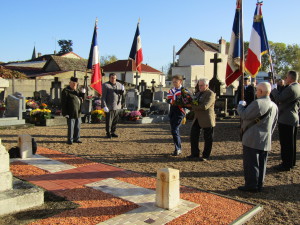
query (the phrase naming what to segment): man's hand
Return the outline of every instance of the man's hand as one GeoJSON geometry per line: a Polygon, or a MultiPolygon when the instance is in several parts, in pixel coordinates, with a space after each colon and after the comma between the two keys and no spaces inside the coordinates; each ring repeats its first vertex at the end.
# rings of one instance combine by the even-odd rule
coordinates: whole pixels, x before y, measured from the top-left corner
{"type": "Polygon", "coordinates": [[[65,115],[65,118],[69,118],[69,115],[65,115]]]}
{"type": "Polygon", "coordinates": [[[239,101],[239,105],[246,106],[246,101],[239,101]]]}
{"type": "Polygon", "coordinates": [[[81,93],[85,94],[86,93],[86,89],[85,88],[81,88],[81,93]]]}
{"type": "Polygon", "coordinates": [[[105,107],[103,108],[104,112],[107,112],[105,113],[109,112],[109,109],[107,107],[105,107]]]}

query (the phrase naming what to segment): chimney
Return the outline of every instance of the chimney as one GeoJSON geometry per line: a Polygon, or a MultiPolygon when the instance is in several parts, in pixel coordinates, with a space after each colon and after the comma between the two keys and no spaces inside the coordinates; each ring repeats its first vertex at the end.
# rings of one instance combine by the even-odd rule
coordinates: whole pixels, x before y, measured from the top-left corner
{"type": "Polygon", "coordinates": [[[221,39],[219,41],[219,53],[222,54],[226,54],[226,40],[224,40],[221,36],[221,39]]]}
{"type": "Polygon", "coordinates": [[[42,55],[39,51],[38,56],[39,57],[43,56],[42,55]]]}

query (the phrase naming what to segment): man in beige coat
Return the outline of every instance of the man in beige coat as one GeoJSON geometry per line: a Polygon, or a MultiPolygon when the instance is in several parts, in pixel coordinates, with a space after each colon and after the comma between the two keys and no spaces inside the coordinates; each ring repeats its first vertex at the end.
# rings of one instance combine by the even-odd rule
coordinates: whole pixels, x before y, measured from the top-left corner
{"type": "Polygon", "coordinates": [[[214,92],[209,89],[209,81],[206,79],[200,79],[198,82],[199,89],[200,91],[196,94],[196,98],[198,102],[198,105],[193,105],[192,108],[195,114],[195,116],[191,130],[190,136],[191,150],[191,155],[187,158],[199,158],[200,154],[199,145],[199,139],[202,128],[204,135],[204,150],[202,156],[201,161],[206,161],[209,157],[212,149],[213,137],[213,130],[215,126],[215,116],[214,107],[216,96],[214,92]]]}

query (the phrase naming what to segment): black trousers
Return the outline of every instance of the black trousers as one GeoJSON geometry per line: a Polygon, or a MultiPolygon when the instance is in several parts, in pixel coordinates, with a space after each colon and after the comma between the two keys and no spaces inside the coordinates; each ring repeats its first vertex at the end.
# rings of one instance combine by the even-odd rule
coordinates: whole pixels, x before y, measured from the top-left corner
{"type": "Polygon", "coordinates": [[[255,149],[249,147],[243,146],[243,163],[244,171],[245,187],[253,189],[258,189],[263,187],[264,180],[266,171],[266,167],[268,152],[266,151],[255,149]]]}
{"type": "Polygon", "coordinates": [[[116,130],[116,127],[119,119],[120,111],[121,110],[112,110],[107,113],[105,113],[106,115],[106,132],[107,136],[109,134],[114,134],[116,130]]]}
{"type": "Polygon", "coordinates": [[[72,118],[67,118],[68,132],[68,141],[71,142],[75,141],[75,142],[79,140],[80,138],[80,130],[81,122],[81,118],[74,119],[72,118]]]}
{"type": "Polygon", "coordinates": [[[286,168],[293,168],[296,164],[296,151],[297,143],[296,145],[297,137],[297,126],[292,126],[279,123],[278,125],[279,131],[279,137],[281,148],[281,152],[282,166],[286,168]]]}
{"type": "Polygon", "coordinates": [[[213,127],[206,128],[201,128],[198,122],[196,119],[192,126],[190,135],[191,153],[192,156],[199,157],[200,153],[199,146],[199,142],[201,131],[201,129],[203,130],[204,136],[204,148],[203,155],[202,153],[203,158],[209,158],[210,154],[211,154],[213,139],[213,127]]]}

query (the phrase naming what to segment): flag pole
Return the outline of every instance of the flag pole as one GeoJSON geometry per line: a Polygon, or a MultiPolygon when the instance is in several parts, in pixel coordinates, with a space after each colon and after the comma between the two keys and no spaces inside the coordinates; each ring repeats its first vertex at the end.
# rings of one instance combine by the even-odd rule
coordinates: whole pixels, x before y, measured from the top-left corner
{"type": "Polygon", "coordinates": [[[244,46],[243,29],[243,0],[240,0],[240,45],[241,43],[240,52],[240,71],[242,72],[241,81],[241,100],[244,100],[244,75],[245,71],[244,64],[244,46]]]}
{"type": "MultiPolygon", "coordinates": [[[[125,75],[124,76],[126,81],[127,66],[128,67],[130,59],[131,60],[133,60],[128,57],[127,62],[125,69],[125,75]]],[[[140,17],[139,17],[137,26],[138,25],[139,26],[140,21],[140,17]]],[[[124,82],[125,84],[125,81],[124,82]]]]}

